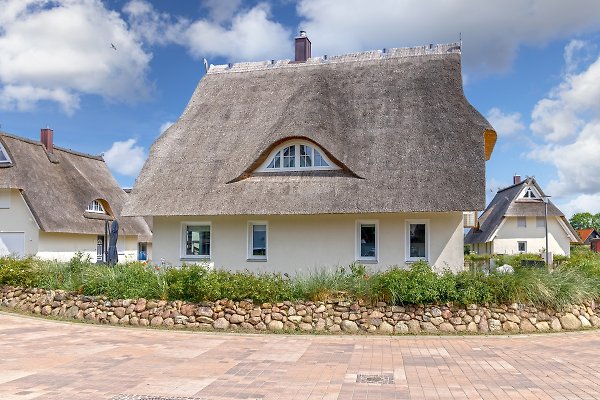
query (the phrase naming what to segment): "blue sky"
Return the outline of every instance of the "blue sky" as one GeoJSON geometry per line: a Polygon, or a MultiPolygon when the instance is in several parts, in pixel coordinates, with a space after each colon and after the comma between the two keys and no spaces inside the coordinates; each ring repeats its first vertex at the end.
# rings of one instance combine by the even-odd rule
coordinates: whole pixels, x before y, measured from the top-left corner
{"type": "Polygon", "coordinates": [[[271,1],[213,0],[0,0],[0,130],[38,140],[40,127],[54,128],[56,145],[94,154],[104,153],[107,163],[122,186],[131,187],[154,139],[180,115],[204,72],[203,57],[213,64],[241,61],[292,58],[293,38],[301,28],[307,31],[313,45],[313,56],[339,54],[380,48],[403,47],[456,41],[462,33],[464,87],[467,98],[496,128],[499,138],[492,158],[487,165],[487,191],[489,200],[498,188],[511,184],[513,173],[534,177],[567,214],[579,211],[600,212],[600,116],[600,2],[593,0],[489,0],[424,1],[420,0],[277,0],[271,1]]]}

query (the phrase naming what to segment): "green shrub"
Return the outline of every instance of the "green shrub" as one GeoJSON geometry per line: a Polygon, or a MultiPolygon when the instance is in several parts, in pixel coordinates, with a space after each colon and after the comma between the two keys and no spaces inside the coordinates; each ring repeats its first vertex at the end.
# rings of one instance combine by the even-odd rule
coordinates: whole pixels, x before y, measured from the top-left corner
{"type": "Polygon", "coordinates": [[[2,257],[0,260],[0,284],[4,285],[21,286],[34,286],[33,262],[34,260],[31,258],[20,259],[8,257],[2,257]]]}

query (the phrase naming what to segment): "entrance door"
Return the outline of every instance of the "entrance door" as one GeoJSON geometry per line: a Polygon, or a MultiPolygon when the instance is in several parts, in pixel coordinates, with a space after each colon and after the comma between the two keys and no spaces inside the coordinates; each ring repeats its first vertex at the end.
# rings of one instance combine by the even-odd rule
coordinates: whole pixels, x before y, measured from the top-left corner
{"type": "Polygon", "coordinates": [[[104,236],[100,235],[99,235],[97,239],[97,262],[102,262],[105,260],[104,255],[105,243],[104,239],[105,240],[104,236]]]}
{"type": "Polygon", "coordinates": [[[25,243],[24,232],[2,232],[0,235],[0,257],[13,255],[19,257],[24,257],[25,253],[24,245],[25,243]]]}

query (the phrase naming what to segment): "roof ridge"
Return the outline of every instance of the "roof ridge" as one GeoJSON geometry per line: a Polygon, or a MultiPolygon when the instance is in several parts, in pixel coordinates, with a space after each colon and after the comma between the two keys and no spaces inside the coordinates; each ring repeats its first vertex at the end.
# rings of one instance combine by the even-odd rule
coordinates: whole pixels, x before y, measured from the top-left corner
{"type": "Polygon", "coordinates": [[[314,57],[307,59],[306,62],[294,62],[289,59],[249,62],[243,62],[215,65],[211,64],[206,74],[208,75],[226,73],[243,72],[281,68],[295,68],[314,65],[325,64],[332,64],[383,59],[390,58],[404,58],[431,55],[461,54],[461,42],[453,42],[444,44],[433,44],[421,46],[362,51],[332,56],[314,57]]]}
{"type": "MultiPolygon", "coordinates": [[[[74,155],[92,159],[104,162],[103,156],[99,155],[94,155],[58,146],[53,146],[54,150],[57,150],[72,154],[74,155]]],[[[0,131],[0,136],[4,136],[27,143],[34,145],[44,146],[40,141],[19,136],[2,131],[0,131]]]]}

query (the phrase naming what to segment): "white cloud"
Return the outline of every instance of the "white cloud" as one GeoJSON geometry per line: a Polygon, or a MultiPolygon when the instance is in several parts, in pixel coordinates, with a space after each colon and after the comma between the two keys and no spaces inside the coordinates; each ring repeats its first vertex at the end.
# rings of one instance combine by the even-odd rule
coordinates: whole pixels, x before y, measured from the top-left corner
{"type": "MultiPolygon", "coordinates": [[[[567,197],[576,193],[591,196],[600,196],[600,174],[598,174],[598,157],[600,146],[600,57],[596,55],[597,59],[579,73],[567,67],[563,82],[551,91],[548,96],[537,103],[532,113],[531,129],[543,139],[544,143],[535,147],[529,154],[531,158],[555,166],[557,170],[557,178],[551,181],[547,188],[550,194],[567,197]]],[[[568,50],[572,43],[565,50],[565,64],[574,62],[568,50]]]]}
{"type": "Polygon", "coordinates": [[[432,43],[444,43],[458,39],[460,31],[464,42],[463,59],[468,68],[486,72],[504,71],[509,68],[520,45],[543,45],[552,40],[598,29],[600,25],[600,2],[593,0],[575,0],[567,2],[558,0],[508,0],[483,1],[465,0],[426,2],[419,0],[381,0],[372,2],[361,0],[299,0],[297,10],[302,19],[300,28],[306,30],[313,43],[313,49],[320,54],[334,54],[386,47],[410,46],[432,43]]]}
{"type": "Polygon", "coordinates": [[[292,53],[291,35],[283,25],[271,19],[269,6],[265,3],[261,3],[248,10],[240,10],[233,16],[230,24],[225,24],[212,20],[204,19],[193,22],[185,34],[186,44],[191,54],[196,57],[203,57],[212,56],[223,57],[231,61],[241,61],[264,60],[289,57],[292,53]]]}
{"type": "Polygon", "coordinates": [[[180,43],[184,34],[185,29],[189,27],[189,21],[184,18],[174,19],[170,14],[157,12],[152,4],[145,0],[132,0],[124,5],[123,11],[126,16],[132,31],[142,40],[146,43],[153,44],[164,45],[172,43],[180,43]]]}
{"type": "Polygon", "coordinates": [[[509,114],[504,114],[499,108],[495,107],[488,111],[487,117],[486,117],[492,126],[500,136],[510,136],[521,131],[525,128],[521,118],[521,114],[517,112],[509,114]]]}
{"type": "Polygon", "coordinates": [[[206,9],[208,9],[209,13],[211,19],[216,22],[221,23],[225,22],[231,19],[236,13],[240,7],[242,2],[241,0],[205,0],[203,4],[206,9]]]}
{"type": "Polygon", "coordinates": [[[71,113],[78,107],[81,94],[98,95],[112,101],[132,101],[146,97],[149,91],[146,76],[151,55],[144,51],[140,42],[117,12],[108,10],[100,0],[0,0],[0,69],[0,89],[7,97],[0,105],[4,109],[26,110],[34,108],[39,101],[52,101],[58,103],[64,111],[71,113]],[[115,44],[117,51],[111,48],[111,43],[115,44]]]}
{"type": "Polygon", "coordinates": [[[573,198],[567,202],[560,205],[560,209],[569,219],[574,213],[585,212],[589,212],[593,214],[600,212],[600,193],[596,194],[584,194],[577,196],[573,198]]]}
{"type": "Polygon", "coordinates": [[[161,134],[163,133],[175,123],[172,121],[167,121],[161,125],[159,129],[159,134],[161,134]]]}
{"type": "Polygon", "coordinates": [[[125,141],[120,141],[114,142],[109,150],[105,152],[103,156],[106,163],[110,169],[124,176],[136,177],[143,166],[146,159],[146,155],[143,147],[136,145],[137,140],[132,138],[125,141]]]}

